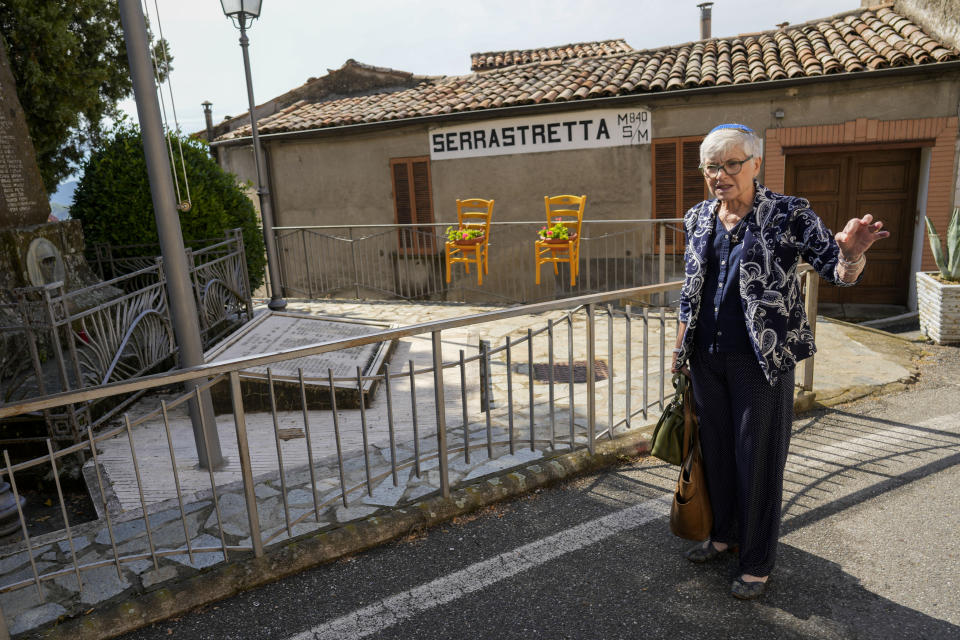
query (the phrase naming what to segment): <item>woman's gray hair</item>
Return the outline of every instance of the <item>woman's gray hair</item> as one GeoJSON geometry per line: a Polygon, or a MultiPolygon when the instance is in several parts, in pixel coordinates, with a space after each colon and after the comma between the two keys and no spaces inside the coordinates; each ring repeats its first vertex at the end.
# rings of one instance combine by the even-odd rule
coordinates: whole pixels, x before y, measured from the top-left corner
{"type": "Polygon", "coordinates": [[[751,131],[739,128],[728,127],[715,129],[706,136],[700,145],[700,159],[701,163],[711,159],[715,160],[725,157],[732,151],[742,149],[746,155],[756,158],[762,158],[763,152],[763,140],[751,131]]]}

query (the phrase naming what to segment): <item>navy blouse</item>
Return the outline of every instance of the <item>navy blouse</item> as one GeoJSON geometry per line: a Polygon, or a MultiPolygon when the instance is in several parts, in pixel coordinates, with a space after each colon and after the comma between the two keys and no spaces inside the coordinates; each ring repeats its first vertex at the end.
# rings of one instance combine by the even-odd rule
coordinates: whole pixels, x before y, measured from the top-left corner
{"type": "MultiPolygon", "coordinates": [[[[747,225],[744,218],[729,232],[717,216],[712,242],[707,246],[706,273],[703,296],[704,304],[695,334],[695,343],[698,349],[710,352],[753,352],[746,326],[745,313],[739,291],[739,271],[743,250],[742,236],[747,225]]],[[[753,215],[751,210],[745,218],[753,215]]]]}

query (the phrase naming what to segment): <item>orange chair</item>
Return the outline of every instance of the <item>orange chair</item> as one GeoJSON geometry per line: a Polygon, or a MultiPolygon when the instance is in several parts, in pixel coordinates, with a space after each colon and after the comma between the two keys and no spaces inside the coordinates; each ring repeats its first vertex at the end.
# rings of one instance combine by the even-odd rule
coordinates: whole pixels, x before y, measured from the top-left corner
{"type": "Polygon", "coordinates": [[[559,274],[558,263],[567,262],[570,266],[570,281],[571,287],[575,286],[579,268],[579,251],[582,225],[586,196],[561,195],[544,198],[545,203],[547,226],[554,226],[558,221],[566,227],[570,236],[566,241],[538,239],[535,244],[536,284],[540,285],[540,266],[552,262],[555,274],[559,274]]]}
{"type": "Polygon", "coordinates": [[[466,244],[447,241],[445,245],[446,261],[446,282],[450,284],[452,273],[452,263],[464,263],[468,275],[470,271],[470,264],[477,264],[477,284],[482,286],[482,277],[484,273],[488,273],[488,248],[491,229],[490,225],[494,203],[494,199],[488,200],[476,198],[456,200],[457,207],[458,229],[481,229],[483,238],[478,242],[473,244],[466,244]]]}

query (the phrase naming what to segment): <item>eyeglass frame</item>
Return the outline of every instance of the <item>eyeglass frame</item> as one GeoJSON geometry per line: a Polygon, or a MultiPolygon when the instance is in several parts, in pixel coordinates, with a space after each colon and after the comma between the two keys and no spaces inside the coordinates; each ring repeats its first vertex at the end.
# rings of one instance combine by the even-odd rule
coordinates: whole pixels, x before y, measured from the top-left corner
{"type": "Polygon", "coordinates": [[[730,160],[726,161],[722,164],[702,164],[698,167],[702,174],[709,178],[713,178],[718,177],[721,169],[729,177],[737,175],[741,172],[744,164],[755,157],[752,153],[742,160],[730,160]],[[736,164],[740,166],[735,171],[731,172],[726,166],[731,164],[736,164]],[[712,176],[709,172],[711,167],[715,168],[712,176]]]}

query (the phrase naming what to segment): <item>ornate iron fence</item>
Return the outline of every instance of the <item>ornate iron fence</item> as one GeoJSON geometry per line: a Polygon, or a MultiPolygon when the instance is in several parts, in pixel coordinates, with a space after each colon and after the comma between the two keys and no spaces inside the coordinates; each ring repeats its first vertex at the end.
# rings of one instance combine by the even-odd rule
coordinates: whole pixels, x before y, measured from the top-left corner
{"type": "MultiPolygon", "coordinates": [[[[161,258],[131,256],[129,247],[119,248],[124,257],[100,263],[97,271],[115,276],[91,286],[67,291],[60,283],[12,290],[10,300],[0,303],[0,392],[1,402],[8,403],[34,396],[87,388],[132,378],[173,367],[176,349],[167,299],[165,277],[161,258]]],[[[241,231],[232,229],[222,241],[189,254],[190,271],[196,297],[204,346],[209,346],[253,315],[241,231]]],[[[48,434],[21,433],[15,440],[23,442],[49,437],[58,442],[80,442],[87,426],[101,424],[133,399],[118,403],[90,402],[42,413],[48,434]]]]}

